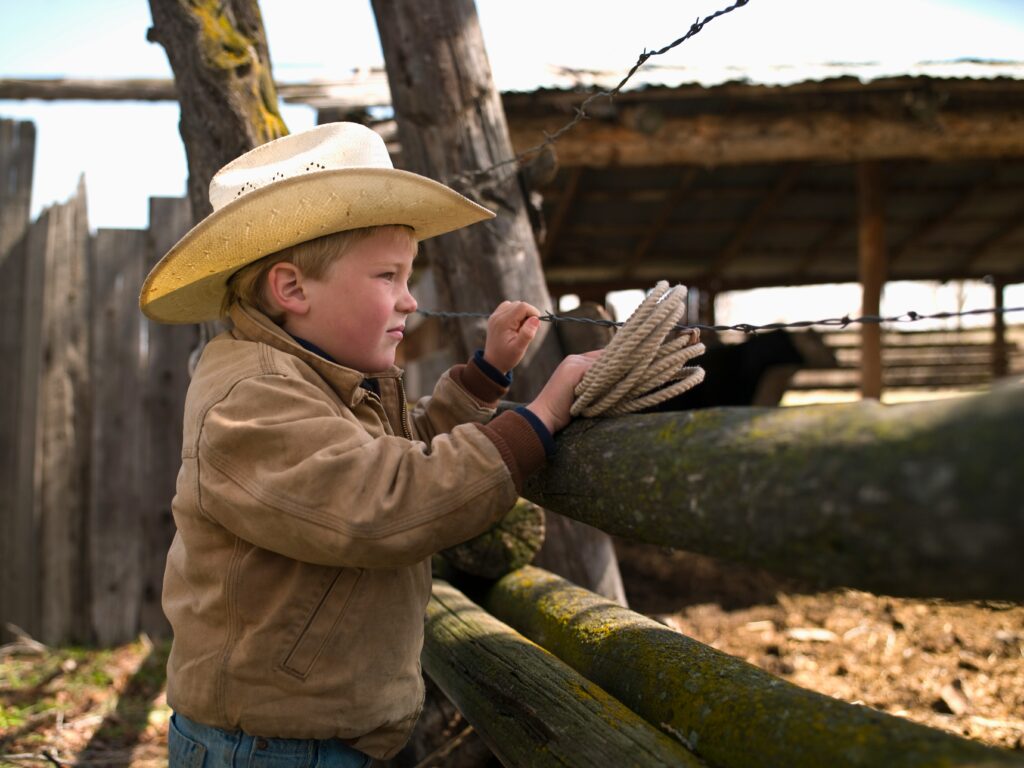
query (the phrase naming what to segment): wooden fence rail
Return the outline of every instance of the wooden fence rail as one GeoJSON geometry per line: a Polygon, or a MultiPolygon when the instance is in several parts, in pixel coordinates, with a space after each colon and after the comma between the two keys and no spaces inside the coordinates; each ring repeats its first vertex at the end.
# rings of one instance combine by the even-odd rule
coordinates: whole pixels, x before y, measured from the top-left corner
{"type": "Polygon", "coordinates": [[[546,508],[623,537],[751,563],[820,586],[848,586],[891,595],[1024,600],[1019,554],[1024,551],[1024,505],[1021,501],[1024,449],[1024,385],[1019,382],[966,398],[888,406],[873,401],[801,408],[726,408],[576,422],[557,436],[558,456],[528,482],[524,496],[546,508]]]}
{"type": "Polygon", "coordinates": [[[427,611],[423,660],[425,670],[466,717],[504,765],[540,768],[547,766],[675,766],[696,768],[701,765],[683,746],[649,724],[622,703],[548,653],[497,620],[445,582],[436,582],[427,611]]]}
{"type": "Polygon", "coordinates": [[[490,613],[552,653],[655,726],[682,739],[701,757],[719,768],[851,766],[906,768],[925,766],[1024,766],[1023,756],[977,743],[863,706],[853,705],[798,687],[730,655],[725,654],[540,569],[528,566],[505,576],[489,592],[483,603],[490,613]]]}

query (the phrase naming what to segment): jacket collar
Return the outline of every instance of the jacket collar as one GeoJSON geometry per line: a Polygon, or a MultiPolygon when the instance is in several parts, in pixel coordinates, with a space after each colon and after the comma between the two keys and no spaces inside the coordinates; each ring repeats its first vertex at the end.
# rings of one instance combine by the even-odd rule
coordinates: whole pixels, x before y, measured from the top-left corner
{"type": "Polygon", "coordinates": [[[403,371],[394,366],[385,371],[366,374],[333,362],[304,347],[273,321],[254,307],[245,303],[236,303],[230,309],[229,316],[234,326],[232,334],[237,338],[263,343],[273,348],[287,353],[302,360],[327,382],[349,407],[353,407],[363,400],[369,392],[362,385],[366,379],[401,378],[403,371]]]}

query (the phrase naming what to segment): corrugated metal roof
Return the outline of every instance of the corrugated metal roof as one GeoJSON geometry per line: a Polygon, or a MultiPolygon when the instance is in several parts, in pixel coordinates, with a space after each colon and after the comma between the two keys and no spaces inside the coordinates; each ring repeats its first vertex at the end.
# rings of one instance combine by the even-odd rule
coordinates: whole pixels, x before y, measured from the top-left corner
{"type": "MultiPolygon", "coordinates": [[[[623,90],[636,90],[651,87],[675,88],[687,85],[710,87],[731,83],[753,85],[781,86],[853,77],[864,83],[891,77],[923,77],[939,79],[991,80],[1000,78],[1024,80],[1024,62],[1009,61],[957,60],[953,61],[917,62],[811,63],[801,65],[676,67],[647,64],[636,72],[623,90]]],[[[356,108],[389,106],[391,100],[385,71],[381,67],[355,70],[351,77],[336,81],[312,82],[291,89],[287,102],[308,104],[320,108],[356,108]]],[[[526,93],[538,91],[575,91],[595,88],[610,89],[616,86],[628,71],[592,70],[526,63],[515,72],[495,72],[495,82],[502,93],[526,93]]]]}

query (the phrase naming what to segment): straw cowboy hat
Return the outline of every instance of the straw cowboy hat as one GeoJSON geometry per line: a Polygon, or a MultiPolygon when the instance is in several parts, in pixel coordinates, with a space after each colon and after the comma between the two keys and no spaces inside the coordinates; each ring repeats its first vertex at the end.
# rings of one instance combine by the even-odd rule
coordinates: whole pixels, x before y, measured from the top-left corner
{"type": "Polygon", "coordinates": [[[219,318],[228,278],[245,265],[297,243],[349,229],[383,225],[404,225],[412,228],[419,241],[493,217],[493,213],[438,182],[410,172],[394,169],[383,139],[371,129],[355,123],[330,123],[256,147],[220,169],[210,183],[210,200],[214,211],[185,235],[154,267],[141,287],[140,308],[151,319],[167,323],[194,323],[219,318]]]}

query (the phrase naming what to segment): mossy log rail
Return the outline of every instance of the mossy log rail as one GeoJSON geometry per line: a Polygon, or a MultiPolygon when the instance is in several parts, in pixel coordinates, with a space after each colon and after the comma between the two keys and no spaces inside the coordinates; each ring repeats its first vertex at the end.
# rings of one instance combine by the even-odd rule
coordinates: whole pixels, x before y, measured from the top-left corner
{"type": "Polygon", "coordinates": [[[552,653],[651,723],[686,740],[699,757],[720,768],[882,766],[893,768],[932,766],[1024,766],[1024,758],[862,706],[849,704],[799,687],[587,591],[541,569],[527,567],[503,577],[490,591],[483,603],[489,611],[552,653]]]}
{"type": "Polygon", "coordinates": [[[503,765],[536,768],[551,766],[676,766],[696,768],[702,764],[680,744],[654,728],[627,707],[545,651],[494,618],[444,581],[435,583],[427,611],[423,667],[479,733],[503,765]]]}
{"type": "Polygon", "coordinates": [[[728,408],[577,421],[557,436],[558,456],[528,482],[523,495],[546,508],[623,537],[749,563],[820,586],[847,586],[890,595],[1024,600],[1020,553],[1024,551],[1024,392],[1024,384],[1015,381],[986,393],[960,399],[885,406],[874,401],[795,408],[728,408]]]}

